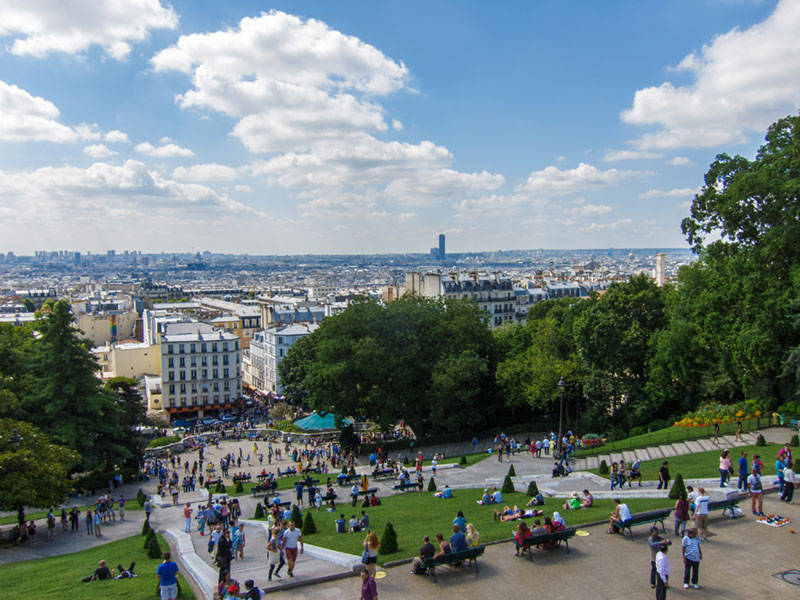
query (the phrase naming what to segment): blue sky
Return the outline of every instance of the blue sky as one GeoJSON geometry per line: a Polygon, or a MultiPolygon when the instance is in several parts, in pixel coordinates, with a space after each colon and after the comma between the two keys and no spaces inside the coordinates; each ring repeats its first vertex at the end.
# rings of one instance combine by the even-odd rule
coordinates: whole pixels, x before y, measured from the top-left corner
{"type": "Polygon", "coordinates": [[[0,250],[27,253],[37,249],[252,252],[256,253],[425,252],[440,231],[448,233],[448,250],[461,251],[525,248],[684,246],[680,224],[709,164],[720,151],[752,156],[770,122],[800,109],[800,3],[793,1],[702,0],[665,2],[290,2],[286,3],[132,0],[99,3],[82,0],[0,0],[0,250]]]}

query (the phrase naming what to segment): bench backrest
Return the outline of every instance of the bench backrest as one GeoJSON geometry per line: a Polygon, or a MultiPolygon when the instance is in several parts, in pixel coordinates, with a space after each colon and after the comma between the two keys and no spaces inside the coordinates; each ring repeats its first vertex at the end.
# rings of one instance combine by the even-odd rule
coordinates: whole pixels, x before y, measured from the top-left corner
{"type": "Polygon", "coordinates": [[[665,517],[670,513],[672,509],[667,509],[657,510],[645,512],[643,513],[633,514],[631,520],[628,522],[635,523],[639,523],[648,521],[654,519],[659,519],[665,517]]]}
{"type": "Polygon", "coordinates": [[[427,566],[430,565],[451,563],[466,560],[473,559],[483,554],[485,550],[485,545],[479,545],[481,546],[474,547],[458,552],[451,552],[439,557],[431,558],[426,558],[422,563],[427,566]]]}

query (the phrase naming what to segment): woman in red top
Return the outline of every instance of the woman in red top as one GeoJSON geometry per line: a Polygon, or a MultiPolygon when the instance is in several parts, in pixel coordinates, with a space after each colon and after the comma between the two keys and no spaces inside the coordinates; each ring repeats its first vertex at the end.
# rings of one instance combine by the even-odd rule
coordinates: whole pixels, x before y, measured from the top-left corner
{"type": "Polygon", "coordinates": [[[532,532],[524,521],[520,521],[518,525],[515,535],[514,541],[515,543],[516,551],[515,555],[519,556],[521,550],[523,546],[523,540],[532,536],[532,532]]]}

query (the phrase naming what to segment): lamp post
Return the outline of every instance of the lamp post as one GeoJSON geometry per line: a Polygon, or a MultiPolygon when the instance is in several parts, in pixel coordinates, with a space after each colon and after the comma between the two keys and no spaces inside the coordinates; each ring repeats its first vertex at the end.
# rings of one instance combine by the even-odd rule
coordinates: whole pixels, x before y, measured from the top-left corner
{"type": "Polygon", "coordinates": [[[560,400],[559,423],[559,432],[558,443],[560,449],[563,437],[563,414],[564,396],[567,384],[562,375],[559,382],[558,381],[558,386],[560,390],[560,400]]]}

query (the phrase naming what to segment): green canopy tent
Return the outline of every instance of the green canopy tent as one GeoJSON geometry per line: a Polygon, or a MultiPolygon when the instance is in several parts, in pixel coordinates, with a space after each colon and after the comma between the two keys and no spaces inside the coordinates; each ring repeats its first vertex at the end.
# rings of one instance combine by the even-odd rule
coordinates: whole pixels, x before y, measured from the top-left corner
{"type": "MultiPolygon", "coordinates": [[[[335,418],[332,413],[319,413],[315,412],[308,416],[294,421],[294,425],[304,430],[327,430],[336,429],[335,418]]],[[[348,425],[352,423],[352,420],[348,419],[343,419],[343,424],[348,425]]]]}

